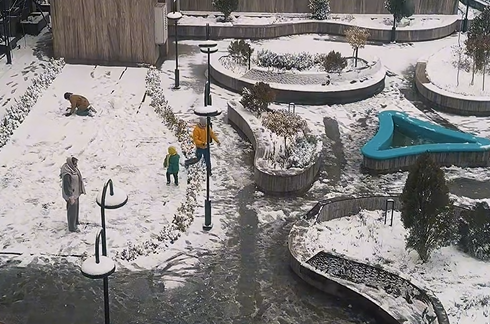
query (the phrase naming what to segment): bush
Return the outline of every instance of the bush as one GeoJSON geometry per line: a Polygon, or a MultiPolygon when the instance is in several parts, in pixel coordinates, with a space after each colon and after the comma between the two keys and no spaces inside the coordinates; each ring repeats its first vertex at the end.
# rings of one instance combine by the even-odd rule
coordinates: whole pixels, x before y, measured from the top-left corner
{"type": "Polygon", "coordinates": [[[322,61],[324,54],[317,54],[313,55],[307,52],[278,54],[269,50],[260,50],[257,54],[256,62],[258,66],[269,68],[274,68],[282,70],[294,70],[301,71],[308,70],[312,68],[316,65],[320,65],[322,61]]]}
{"type": "Polygon", "coordinates": [[[486,260],[490,260],[490,209],[487,203],[478,203],[472,210],[464,211],[461,216],[459,223],[459,240],[458,244],[463,251],[479,259],[486,260]]]}
{"type": "Polygon", "coordinates": [[[309,7],[312,13],[312,18],[315,19],[319,20],[323,20],[327,19],[330,12],[329,0],[310,0],[309,5],[309,7]]]}
{"type": "Polygon", "coordinates": [[[449,198],[449,190],[446,184],[444,172],[431,158],[429,154],[423,154],[417,160],[415,164],[411,169],[400,197],[402,205],[401,214],[403,225],[408,231],[406,238],[406,245],[407,249],[414,249],[419,255],[423,262],[428,261],[432,252],[436,249],[449,245],[456,234],[455,222],[453,222],[453,205],[449,198]]]}
{"type": "Polygon", "coordinates": [[[242,93],[242,98],[240,102],[245,108],[254,113],[258,115],[268,110],[268,105],[275,100],[275,93],[269,84],[262,82],[258,82],[250,88],[243,88],[242,93]]]}
{"type": "Polygon", "coordinates": [[[329,52],[326,56],[321,57],[323,69],[327,72],[332,72],[330,73],[336,72],[340,73],[347,65],[347,60],[343,57],[342,56],[340,52],[333,51],[329,52]]]}
{"type": "Polygon", "coordinates": [[[224,21],[229,21],[231,13],[237,10],[238,8],[238,4],[239,4],[238,0],[213,0],[212,3],[213,7],[220,11],[224,16],[224,21]]]}
{"type": "Polygon", "coordinates": [[[234,61],[240,64],[244,64],[248,62],[249,56],[251,56],[253,52],[253,49],[250,44],[243,40],[237,40],[231,42],[228,48],[228,52],[230,56],[234,59],[234,61]]]}

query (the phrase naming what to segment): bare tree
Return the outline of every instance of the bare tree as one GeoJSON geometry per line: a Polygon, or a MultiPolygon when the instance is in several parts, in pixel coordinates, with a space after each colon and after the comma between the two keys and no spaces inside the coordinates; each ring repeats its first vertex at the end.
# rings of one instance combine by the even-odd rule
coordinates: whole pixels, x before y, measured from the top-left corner
{"type": "Polygon", "coordinates": [[[346,30],[346,36],[347,40],[353,49],[354,50],[355,62],[355,67],[357,67],[358,58],[358,54],[359,48],[364,48],[370,35],[369,31],[366,29],[355,26],[346,30]]]}
{"type": "Polygon", "coordinates": [[[262,125],[268,129],[275,134],[279,136],[284,138],[285,151],[288,156],[289,150],[287,144],[287,139],[295,136],[300,132],[307,133],[308,129],[306,121],[298,115],[294,113],[283,110],[277,111],[269,112],[263,115],[262,120],[262,125]]]}

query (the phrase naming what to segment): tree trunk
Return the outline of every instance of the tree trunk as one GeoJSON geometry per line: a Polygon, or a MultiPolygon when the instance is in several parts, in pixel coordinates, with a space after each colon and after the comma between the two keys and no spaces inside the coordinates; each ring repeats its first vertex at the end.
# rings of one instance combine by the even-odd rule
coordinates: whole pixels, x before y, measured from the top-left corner
{"type": "Polygon", "coordinates": [[[356,46],[355,53],[355,67],[357,67],[358,59],[358,52],[359,48],[357,47],[356,46]]]}
{"type": "Polygon", "coordinates": [[[470,85],[474,85],[475,70],[476,62],[475,64],[475,59],[473,58],[472,74],[472,79],[470,83],[470,85]]]}
{"type": "Polygon", "coordinates": [[[391,37],[391,41],[394,42],[396,41],[396,17],[397,16],[393,15],[393,21],[394,19],[392,30],[391,37]]]}
{"type": "Polygon", "coordinates": [[[285,151],[286,156],[289,157],[289,153],[287,147],[287,138],[285,135],[284,139],[285,151]]]}
{"type": "Polygon", "coordinates": [[[487,62],[485,59],[483,70],[482,90],[485,91],[485,84],[486,72],[487,62]]]}

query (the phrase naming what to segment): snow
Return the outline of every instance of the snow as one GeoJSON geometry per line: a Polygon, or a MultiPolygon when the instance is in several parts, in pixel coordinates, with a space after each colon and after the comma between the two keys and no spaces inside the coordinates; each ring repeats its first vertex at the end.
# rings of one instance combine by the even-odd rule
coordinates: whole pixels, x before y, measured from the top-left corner
{"type": "Polygon", "coordinates": [[[219,44],[215,41],[211,40],[207,40],[203,41],[199,43],[199,47],[206,48],[210,48],[215,47],[219,44]]]}
{"type": "MultiPolygon", "coordinates": [[[[354,15],[346,14],[336,14],[330,15],[328,19],[321,21],[310,19],[308,15],[298,15],[294,18],[287,15],[263,13],[259,15],[253,15],[245,13],[233,13],[231,22],[224,22],[218,21],[216,14],[211,14],[205,17],[201,16],[184,15],[180,22],[181,25],[195,25],[232,26],[255,25],[263,26],[265,25],[307,22],[322,22],[335,23],[353,26],[358,26],[366,28],[386,30],[391,30],[393,23],[391,14],[358,14],[354,15]]],[[[421,30],[428,29],[450,25],[460,18],[458,15],[415,15],[407,19],[402,20],[397,27],[402,30],[421,30]]]]}
{"type": "MultiPolygon", "coordinates": [[[[472,72],[469,70],[465,71],[464,65],[471,67],[471,63],[466,55],[462,54],[461,59],[459,77],[459,85],[458,82],[458,54],[459,48],[458,44],[444,48],[431,55],[427,62],[426,71],[428,79],[431,81],[432,85],[453,94],[456,94],[458,98],[469,98],[480,101],[490,101],[490,87],[483,88],[483,76],[481,72],[476,73],[473,86],[471,83],[472,79],[472,72]]],[[[464,37],[461,41],[461,50],[464,50],[464,37]]]]}
{"type": "MultiPolygon", "coordinates": [[[[104,205],[108,208],[118,208],[123,206],[128,200],[128,196],[124,190],[114,185],[112,195],[111,194],[110,186],[108,186],[105,196],[104,205]]],[[[103,195],[102,189],[97,196],[96,200],[99,205],[102,205],[102,193],[103,195]]]]}
{"type": "Polygon", "coordinates": [[[200,106],[194,109],[194,113],[197,115],[204,116],[215,116],[221,114],[221,110],[210,105],[206,106],[200,106]]]}
{"type": "Polygon", "coordinates": [[[389,271],[396,273],[402,273],[410,279],[420,282],[433,291],[443,305],[449,317],[451,323],[469,324],[476,323],[490,323],[490,309],[487,304],[490,297],[490,287],[486,278],[490,268],[490,263],[475,259],[463,253],[454,246],[443,248],[434,252],[430,260],[426,264],[422,263],[415,252],[405,250],[404,238],[406,233],[401,221],[399,212],[395,211],[394,216],[393,227],[389,226],[390,220],[390,213],[388,217],[388,224],[384,225],[384,216],[382,211],[362,211],[357,215],[315,224],[309,228],[303,237],[305,241],[305,260],[320,251],[333,252],[373,265],[381,265],[389,271]]]}
{"type": "Polygon", "coordinates": [[[96,262],[95,256],[87,258],[81,265],[81,269],[82,273],[87,274],[91,276],[103,276],[108,274],[115,269],[116,265],[115,265],[114,261],[107,257],[100,255],[99,258],[99,263],[96,262]]]}
{"type": "Polygon", "coordinates": [[[171,12],[167,14],[167,18],[170,20],[174,21],[179,20],[183,17],[183,14],[180,12],[171,12]]]}
{"type": "MultiPolygon", "coordinates": [[[[468,10],[468,19],[471,20],[473,19],[481,13],[480,11],[471,7],[469,7],[468,10]]],[[[466,6],[464,3],[460,2],[459,3],[458,12],[461,18],[464,19],[466,15],[466,6]]]]}

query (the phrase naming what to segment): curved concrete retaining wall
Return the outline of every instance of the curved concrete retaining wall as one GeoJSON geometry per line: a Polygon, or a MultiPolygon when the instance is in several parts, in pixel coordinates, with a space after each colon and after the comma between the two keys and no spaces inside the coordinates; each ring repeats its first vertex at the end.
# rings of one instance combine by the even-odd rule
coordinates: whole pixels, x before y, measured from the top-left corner
{"type": "Polygon", "coordinates": [[[419,62],[416,64],[415,77],[415,84],[418,91],[422,97],[437,109],[443,111],[466,116],[470,115],[477,116],[490,116],[490,100],[486,101],[478,100],[465,99],[452,96],[448,93],[439,93],[431,89],[433,86],[428,78],[427,79],[426,68],[427,62],[419,62]]]}
{"type": "Polygon", "coordinates": [[[264,157],[265,153],[264,145],[260,143],[246,119],[242,116],[244,109],[240,103],[232,101],[228,103],[228,123],[235,127],[246,136],[253,146],[255,151],[254,164],[254,180],[258,188],[267,194],[278,195],[298,194],[304,192],[309,189],[315,180],[321,165],[321,156],[320,153],[307,169],[301,170],[296,173],[288,172],[269,171],[261,169],[257,164],[257,159],[264,157]]]}
{"type": "MultiPolygon", "coordinates": [[[[264,25],[238,25],[228,26],[210,25],[210,39],[223,39],[227,38],[240,39],[262,39],[275,38],[285,36],[303,34],[316,34],[345,35],[345,30],[353,26],[338,22],[324,21],[306,21],[302,22],[298,22],[264,25]]],[[[431,29],[409,30],[401,29],[397,31],[396,42],[412,42],[433,40],[443,38],[452,34],[460,28],[461,22],[457,20],[448,25],[431,29]]],[[[206,38],[206,28],[202,25],[178,25],[178,30],[179,38],[196,39],[206,38]]],[[[369,41],[391,42],[391,29],[377,29],[367,28],[370,33],[369,41]]],[[[174,26],[169,24],[169,35],[175,35],[174,26]]]]}
{"type": "MultiPolygon", "coordinates": [[[[328,85],[325,91],[306,90],[299,90],[287,89],[292,85],[284,85],[284,88],[280,88],[280,85],[274,84],[270,84],[271,88],[275,91],[276,97],[275,101],[282,103],[290,103],[310,105],[321,105],[344,104],[363,100],[373,96],[379,93],[384,89],[385,83],[385,70],[378,59],[375,68],[379,70],[376,75],[382,75],[377,82],[363,87],[363,83],[358,82],[360,87],[346,90],[332,91],[327,91],[328,85]]],[[[257,81],[241,78],[237,78],[223,72],[223,66],[219,68],[215,65],[222,64],[216,61],[220,58],[212,58],[210,68],[212,78],[220,85],[234,92],[240,93],[244,87],[252,87],[257,81]]]]}
{"type": "MultiPolygon", "coordinates": [[[[293,227],[290,232],[288,239],[288,247],[290,258],[290,265],[293,271],[301,278],[310,284],[325,292],[339,297],[353,300],[370,312],[382,323],[397,324],[402,323],[402,321],[398,321],[391,312],[380,307],[377,303],[367,296],[341,283],[339,279],[322,272],[305,262],[307,257],[301,253],[305,251],[304,244],[307,244],[302,240],[297,238],[303,237],[307,231],[309,226],[317,222],[323,222],[343,217],[354,215],[358,213],[362,210],[384,210],[388,199],[394,199],[394,209],[399,211],[400,203],[399,196],[392,196],[376,196],[352,198],[350,197],[339,197],[319,202],[305,215],[304,219],[299,220],[293,227]]],[[[428,301],[432,304],[434,310],[439,324],[449,324],[449,320],[442,304],[432,293],[420,287],[416,288],[423,293],[428,301]]],[[[457,217],[463,208],[455,208],[456,215],[457,217]]],[[[399,276],[401,281],[407,281],[407,284],[414,285],[408,280],[399,276]]],[[[345,258],[345,260],[358,263],[360,262],[345,258]]],[[[392,277],[396,275],[389,272],[392,277]]]]}

